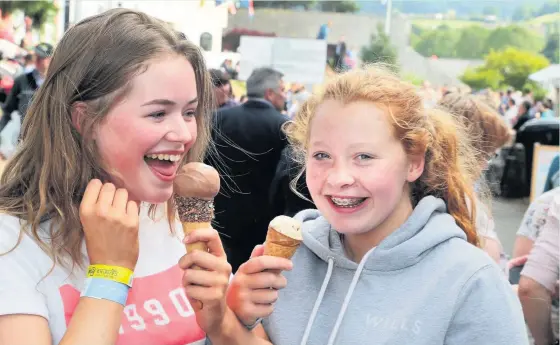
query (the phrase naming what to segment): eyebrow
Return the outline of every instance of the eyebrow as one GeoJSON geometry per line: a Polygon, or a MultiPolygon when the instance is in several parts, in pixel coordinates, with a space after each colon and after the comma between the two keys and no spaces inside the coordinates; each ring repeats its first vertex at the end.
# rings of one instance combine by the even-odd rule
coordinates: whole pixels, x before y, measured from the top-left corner
{"type": "MultiPolygon", "coordinates": [[[[143,104],[142,105],[142,106],[155,105],[163,105],[170,106],[175,105],[177,104],[173,101],[166,99],[156,99],[152,100],[143,104]]],[[[198,98],[194,98],[187,103],[187,105],[190,105],[198,102],[198,98]]]]}

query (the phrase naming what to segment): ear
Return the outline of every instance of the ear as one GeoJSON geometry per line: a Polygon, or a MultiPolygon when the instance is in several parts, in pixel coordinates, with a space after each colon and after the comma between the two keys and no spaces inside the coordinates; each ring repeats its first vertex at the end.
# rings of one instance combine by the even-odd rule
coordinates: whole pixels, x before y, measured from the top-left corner
{"type": "Polygon", "coordinates": [[[416,155],[412,156],[409,156],[408,159],[409,163],[408,166],[407,177],[407,181],[410,183],[415,182],[422,174],[424,170],[425,162],[425,156],[423,155],[416,155]]]}
{"type": "Polygon", "coordinates": [[[85,103],[81,102],[75,102],[71,107],[71,115],[72,123],[75,129],[82,135],[83,135],[82,130],[82,126],[84,118],[86,115],[86,111],[87,107],[85,103]]]}
{"type": "Polygon", "coordinates": [[[272,89],[266,89],[265,94],[264,92],[264,97],[265,99],[270,101],[273,94],[274,93],[272,89]]]}

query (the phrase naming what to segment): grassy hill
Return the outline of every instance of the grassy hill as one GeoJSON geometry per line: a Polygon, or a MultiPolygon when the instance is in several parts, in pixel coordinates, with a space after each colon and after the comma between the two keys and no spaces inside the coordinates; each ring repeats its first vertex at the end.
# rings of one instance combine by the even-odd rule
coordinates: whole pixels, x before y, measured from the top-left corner
{"type": "Polygon", "coordinates": [[[544,25],[558,23],[560,22],[560,12],[556,12],[558,13],[554,13],[545,15],[538,17],[526,22],[527,25],[532,25],[530,26],[537,25],[544,25]]]}

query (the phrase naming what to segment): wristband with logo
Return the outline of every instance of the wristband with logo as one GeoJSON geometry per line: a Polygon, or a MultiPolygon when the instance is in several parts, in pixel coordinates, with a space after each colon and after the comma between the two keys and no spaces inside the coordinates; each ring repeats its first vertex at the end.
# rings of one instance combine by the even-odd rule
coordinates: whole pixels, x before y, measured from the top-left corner
{"type": "Polygon", "coordinates": [[[115,281],[102,278],[87,278],[85,284],[84,288],[82,292],[81,297],[86,297],[98,299],[102,299],[112,301],[120,304],[125,306],[127,300],[130,287],[124,284],[115,281]]]}
{"type": "Polygon", "coordinates": [[[100,278],[117,282],[124,284],[132,288],[133,271],[127,268],[117,266],[103,265],[90,265],[87,271],[87,278],[100,278]]]}

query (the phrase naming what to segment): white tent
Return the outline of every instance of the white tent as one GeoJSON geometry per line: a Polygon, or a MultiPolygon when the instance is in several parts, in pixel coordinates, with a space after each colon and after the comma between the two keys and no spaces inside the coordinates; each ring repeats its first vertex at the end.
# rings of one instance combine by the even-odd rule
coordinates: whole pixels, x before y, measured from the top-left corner
{"type": "Polygon", "coordinates": [[[560,64],[554,64],[549,66],[530,75],[528,78],[536,82],[543,84],[543,86],[548,87],[552,86],[555,87],[560,87],[560,64]]]}
{"type": "Polygon", "coordinates": [[[555,105],[556,111],[556,115],[560,117],[560,64],[554,64],[549,66],[530,75],[529,78],[530,79],[541,84],[546,88],[554,88],[556,92],[556,100],[555,105]]]}

